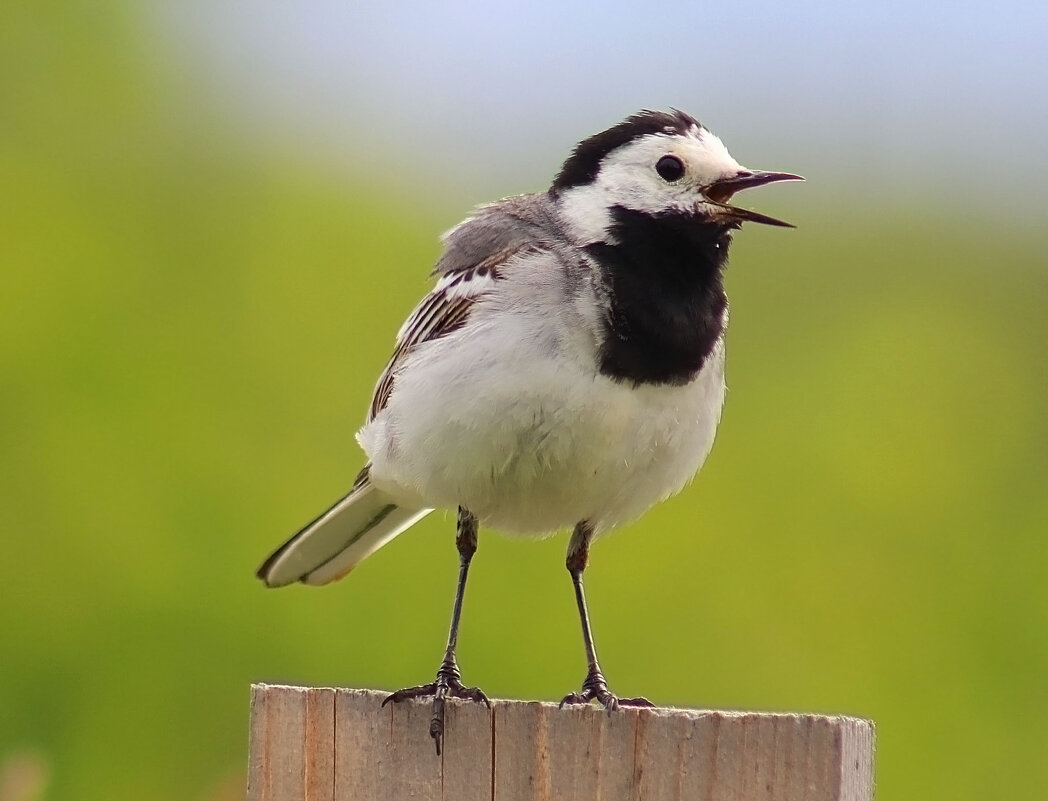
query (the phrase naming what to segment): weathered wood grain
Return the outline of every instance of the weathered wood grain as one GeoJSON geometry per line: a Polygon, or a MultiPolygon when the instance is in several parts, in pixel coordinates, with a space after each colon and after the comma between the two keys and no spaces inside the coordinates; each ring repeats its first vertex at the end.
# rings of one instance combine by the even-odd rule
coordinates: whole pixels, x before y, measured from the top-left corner
{"type": "Polygon", "coordinates": [[[864,719],[834,716],[657,709],[624,709],[610,715],[597,707],[557,708],[553,703],[493,701],[491,711],[482,705],[448,701],[443,755],[437,757],[429,732],[430,703],[417,701],[382,707],[383,691],[290,687],[258,684],[252,687],[248,801],[631,801],[872,801],[874,724],[864,719]]]}

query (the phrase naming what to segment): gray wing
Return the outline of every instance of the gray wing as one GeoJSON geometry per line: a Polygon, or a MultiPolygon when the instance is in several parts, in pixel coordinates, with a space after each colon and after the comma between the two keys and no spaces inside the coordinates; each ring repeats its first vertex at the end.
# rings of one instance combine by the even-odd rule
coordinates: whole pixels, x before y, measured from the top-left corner
{"type": "Polygon", "coordinates": [[[508,265],[520,256],[548,249],[539,227],[508,212],[506,207],[519,199],[514,199],[486,207],[449,232],[444,238],[445,250],[434,269],[439,281],[431,292],[426,295],[409,316],[398,333],[395,349],[376,386],[370,407],[368,421],[372,420],[386,405],[392,392],[397,372],[407,354],[419,344],[445,336],[461,328],[466,322],[477,301],[493,290],[497,282],[503,279],[508,265]]]}
{"type": "Polygon", "coordinates": [[[552,243],[557,228],[550,214],[548,201],[542,195],[528,195],[506,199],[480,208],[471,216],[443,236],[444,250],[433,271],[437,276],[471,269],[487,263],[499,263],[502,254],[514,254],[526,247],[552,243]]]}

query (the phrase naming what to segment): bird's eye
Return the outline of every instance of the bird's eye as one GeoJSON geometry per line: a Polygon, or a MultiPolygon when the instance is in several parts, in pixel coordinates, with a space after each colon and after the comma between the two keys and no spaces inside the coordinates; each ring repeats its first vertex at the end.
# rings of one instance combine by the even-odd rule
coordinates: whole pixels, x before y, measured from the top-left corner
{"type": "Polygon", "coordinates": [[[666,182],[674,182],[683,177],[685,170],[683,163],[678,157],[671,155],[665,155],[659,159],[655,166],[657,172],[666,182]]]}

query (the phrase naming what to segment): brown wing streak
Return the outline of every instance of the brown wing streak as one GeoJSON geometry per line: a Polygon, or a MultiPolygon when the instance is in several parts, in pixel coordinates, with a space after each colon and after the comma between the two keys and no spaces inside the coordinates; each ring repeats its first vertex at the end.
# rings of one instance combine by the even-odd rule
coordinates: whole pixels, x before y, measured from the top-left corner
{"type": "Polygon", "coordinates": [[[404,335],[398,342],[390,359],[379,380],[372,399],[368,420],[373,419],[385,406],[392,391],[396,369],[404,356],[418,344],[447,335],[464,325],[470,310],[478,296],[464,296],[448,300],[444,291],[429,294],[413,314],[411,323],[404,335]]]}
{"type": "Polygon", "coordinates": [[[534,246],[522,245],[497,251],[468,268],[445,274],[453,277],[448,283],[426,296],[413,312],[408,324],[376,386],[369,411],[368,421],[372,420],[386,405],[393,388],[396,371],[404,357],[418,344],[445,336],[460,328],[464,325],[475,302],[483,296],[483,292],[450,297],[450,290],[478,277],[490,277],[493,281],[501,278],[499,268],[511,258],[521,253],[534,250],[534,246]]]}

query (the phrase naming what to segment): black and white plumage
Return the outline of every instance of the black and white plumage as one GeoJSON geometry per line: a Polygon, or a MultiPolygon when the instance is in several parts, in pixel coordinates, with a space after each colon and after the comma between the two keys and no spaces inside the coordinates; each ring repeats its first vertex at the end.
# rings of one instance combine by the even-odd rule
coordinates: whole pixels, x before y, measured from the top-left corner
{"type": "Polygon", "coordinates": [[[453,654],[462,592],[478,525],[537,536],[573,527],[568,559],[583,619],[590,669],[583,691],[566,701],[597,699],[610,708],[619,704],[600,674],[588,629],[581,579],[591,539],[680,490],[696,473],[711,449],[724,397],[724,334],[729,312],[722,279],[733,231],[746,221],[785,226],[784,222],[727,203],[738,190],[799,176],[746,170],[733,159],[716,136],[683,112],[645,111],[577,145],[546,193],[509,198],[481,208],[445,236],[434,287],[402,325],[392,358],[377,385],[367,420],[357,437],[369,460],[349,494],[274,553],[258,572],[269,586],[331,582],[434,508],[459,508],[460,583],[449,649],[436,682],[410,692],[437,695],[435,722],[445,695],[472,695],[461,686],[453,654]]]}

